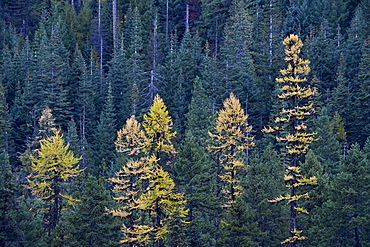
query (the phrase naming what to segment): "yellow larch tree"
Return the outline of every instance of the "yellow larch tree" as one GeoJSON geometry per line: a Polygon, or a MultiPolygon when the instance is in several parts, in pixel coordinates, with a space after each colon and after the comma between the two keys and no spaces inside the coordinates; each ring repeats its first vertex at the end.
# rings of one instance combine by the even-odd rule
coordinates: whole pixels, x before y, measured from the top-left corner
{"type": "Polygon", "coordinates": [[[287,68],[280,71],[282,77],[275,80],[280,84],[279,89],[281,93],[278,96],[279,100],[284,103],[287,109],[282,108],[279,116],[275,118],[276,126],[262,129],[264,133],[269,133],[278,132],[281,134],[275,138],[280,143],[286,144],[284,154],[287,158],[288,163],[287,165],[284,179],[288,188],[290,189],[290,193],[269,201],[272,202],[279,202],[285,200],[290,206],[290,234],[288,238],[281,243],[288,244],[293,247],[297,246],[297,242],[307,238],[301,235],[302,231],[297,229],[297,213],[309,214],[306,210],[298,205],[298,201],[302,199],[309,199],[308,193],[299,194],[298,189],[304,186],[311,186],[317,184],[317,178],[313,177],[307,178],[301,175],[300,166],[298,160],[301,156],[305,154],[310,145],[314,140],[315,133],[307,132],[307,127],[304,121],[311,116],[315,111],[312,103],[316,92],[315,88],[309,86],[307,76],[310,73],[309,60],[305,60],[299,57],[303,44],[297,35],[290,34],[283,42],[286,56],[285,60],[288,64],[287,68]]]}
{"type": "Polygon", "coordinates": [[[69,145],[64,145],[64,140],[59,130],[56,130],[54,135],[41,140],[41,146],[37,153],[37,157],[31,156],[32,166],[32,172],[28,177],[29,187],[32,191],[32,194],[37,196],[41,200],[49,204],[49,208],[45,208],[44,222],[49,234],[51,230],[55,228],[59,220],[62,207],[62,200],[66,200],[68,204],[73,205],[78,201],[69,195],[63,193],[63,187],[62,183],[69,181],[80,174],[83,170],[77,164],[81,158],[75,158],[73,152],[68,151],[69,145]]]}
{"type": "Polygon", "coordinates": [[[141,124],[136,120],[134,115],[131,116],[131,117],[127,119],[125,127],[121,129],[117,132],[117,140],[115,141],[116,149],[117,151],[121,153],[125,153],[130,156],[139,155],[142,151],[144,146],[144,142],[145,134],[141,127],[141,124]]]}
{"type": "Polygon", "coordinates": [[[121,206],[117,209],[107,209],[109,213],[124,220],[122,230],[125,236],[121,243],[127,243],[131,246],[144,246],[154,241],[156,246],[162,246],[165,238],[171,232],[170,225],[175,218],[185,218],[187,213],[185,206],[186,202],[183,194],[175,193],[175,185],[169,174],[162,166],[159,162],[165,154],[172,154],[176,153],[172,141],[177,132],[172,132],[172,121],[164,104],[162,99],[157,95],[154,100],[153,104],[148,113],[144,116],[143,131],[140,124],[133,116],[126,121],[126,125],[122,129],[118,131],[118,136],[115,143],[117,152],[124,153],[130,157],[129,161],[116,173],[116,177],[107,180],[114,185],[113,191],[116,195],[115,199],[121,206]]]}
{"type": "Polygon", "coordinates": [[[157,156],[161,153],[174,154],[176,152],[172,143],[172,139],[176,136],[176,132],[172,131],[173,127],[173,123],[171,118],[168,113],[167,108],[160,96],[156,95],[154,99],[153,104],[150,109],[148,113],[144,115],[144,121],[142,124],[145,131],[146,136],[145,138],[144,149],[147,154],[154,154],[157,156]]]}
{"type": "Polygon", "coordinates": [[[241,154],[255,145],[253,141],[254,137],[249,135],[253,126],[249,126],[247,121],[248,115],[244,113],[240,103],[233,93],[231,93],[229,98],[224,101],[223,108],[219,112],[216,122],[215,130],[216,134],[209,133],[210,137],[219,145],[213,146],[209,146],[207,150],[219,155],[220,162],[223,168],[223,173],[219,175],[223,184],[222,192],[224,193],[227,200],[224,207],[229,207],[236,202],[236,198],[240,195],[242,189],[239,183],[240,172],[246,169],[245,161],[246,157],[244,159],[241,154]]]}

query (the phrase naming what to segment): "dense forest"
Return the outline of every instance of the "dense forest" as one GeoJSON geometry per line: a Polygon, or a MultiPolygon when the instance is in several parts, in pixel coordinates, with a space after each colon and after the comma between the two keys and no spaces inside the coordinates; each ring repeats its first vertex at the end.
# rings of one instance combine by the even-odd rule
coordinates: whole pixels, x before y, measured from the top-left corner
{"type": "Polygon", "coordinates": [[[364,247],[370,245],[370,0],[67,0],[0,0],[0,246],[152,246],[157,247],[292,246],[333,246],[364,247]]]}

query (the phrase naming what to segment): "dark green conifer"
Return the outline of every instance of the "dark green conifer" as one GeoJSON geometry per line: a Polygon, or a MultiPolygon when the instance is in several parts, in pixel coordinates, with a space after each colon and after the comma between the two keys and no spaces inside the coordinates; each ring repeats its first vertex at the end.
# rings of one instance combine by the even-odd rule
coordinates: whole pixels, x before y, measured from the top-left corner
{"type": "Polygon", "coordinates": [[[312,149],[318,157],[317,158],[321,163],[324,168],[324,172],[329,174],[331,176],[338,172],[341,150],[340,144],[339,143],[334,132],[333,125],[331,124],[332,118],[328,114],[327,108],[323,107],[319,115],[314,123],[315,129],[317,133],[317,142],[312,143],[312,149]]]}
{"type": "Polygon", "coordinates": [[[315,225],[312,229],[312,234],[316,237],[312,239],[314,245],[341,246],[364,246],[369,240],[369,220],[368,216],[369,204],[369,191],[368,186],[370,177],[369,172],[369,162],[366,154],[360,148],[359,144],[354,144],[348,151],[347,157],[342,160],[338,173],[334,178],[329,189],[329,193],[326,200],[321,207],[318,208],[318,212],[314,218],[315,225]]]}
{"type": "Polygon", "coordinates": [[[4,152],[4,148],[1,149],[3,150],[0,154],[0,192],[1,196],[0,203],[0,222],[1,226],[0,237],[0,246],[20,246],[21,236],[22,238],[22,232],[19,230],[20,224],[19,220],[24,221],[19,217],[20,211],[19,204],[17,196],[21,192],[19,184],[16,183],[14,175],[9,163],[8,155],[4,152]]]}
{"type": "MultiPolygon", "coordinates": [[[[120,222],[106,213],[106,208],[114,207],[114,201],[108,191],[105,189],[106,185],[91,175],[88,175],[81,178],[83,188],[80,194],[79,199],[74,209],[65,213],[65,217],[60,223],[59,227],[67,233],[67,236],[63,239],[59,237],[59,239],[64,245],[73,246],[118,246],[120,222]]],[[[55,234],[61,234],[56,232],[55,234]]]]}
{"type": "Polygon", "coordinates": [[[91,167],[90,172],[96,176],[98,175],[104,178],[108,176],[108,174],[113,174],[115,171],[114,165],[115,159],[115,148],[114,141],[116,138],[116,116],[114,110],[112,91],[111,84],[108,84],[108,93],[107,97],[105,101],[104,107],[101,113],[99,121],[95,131],[93,151],[94,155],[94,161],[95,167],[91,167]]]}
{"type": "Polygon", "coordinates": [[[366,138],[370,136],[370,38],[367,38],[363,44],[362,51],[362,58],[359,67],[358,82],[359,80],[359,91],[358,96],[355,103],[356,106],[354,110],[354,119],[353,134],[356,141],[363,145],[365,142],[366,138]]]}

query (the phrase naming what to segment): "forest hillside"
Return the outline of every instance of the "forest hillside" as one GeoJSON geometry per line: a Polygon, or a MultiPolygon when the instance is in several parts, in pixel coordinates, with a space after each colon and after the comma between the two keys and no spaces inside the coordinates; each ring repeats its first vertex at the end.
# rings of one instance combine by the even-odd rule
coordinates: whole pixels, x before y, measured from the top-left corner
{"type": "Polygon", "coordinates": [[[156,247],[323,246],[370,247],[370,0],[67,0],[0,0],[0,246],[152,246],[156,247]]]}

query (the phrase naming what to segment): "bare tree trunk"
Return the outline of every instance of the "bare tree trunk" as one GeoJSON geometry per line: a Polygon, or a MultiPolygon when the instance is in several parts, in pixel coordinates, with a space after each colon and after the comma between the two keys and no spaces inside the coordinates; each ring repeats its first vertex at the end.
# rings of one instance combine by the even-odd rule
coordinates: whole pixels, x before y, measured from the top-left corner
{"type": "Polygon", "coordinates": [[[101,23],[101,0],[99,0],[98,5],[98,33],[100,57],[100,95],[102,95],[103,91],[103,43],[101,23]]]}
{"type": "Polygon", "coordinates": [[[166,16],[165,31],[165,39],[167,45],[169,41],[169,0],[166,0],[166,16]]]}
{"type": "Polygon", "coordinates": [[[81,132],[81,166],[82,168],[86,168],[86,158],[85,154],[86,146],[86,142],[85,144],[86,138],[85,128],[86,122],[86,106],[84,103],[83,109],[82,118],[80,126],[81,132]]]}
{"type": "Polygon", "coordinates": [[[114,50],[116,50],[116,45],[117,41],[116,43],[117,33],[116,35],[117,29],[117,0],[112,0],[112,5],[113,21],[112,19],[113,27],[113,42],[114,50]]]}
{"type": "Polygon", "coordinates": [[[272,63],[273,49],[272,50],[273,44],[273,23],[272,6],[272,0],[270,0],[270,7],[269,24],[269,56],[270,54],[269,66],[272,67],[272,63]]]}
{"type": "Polygon", "coordinates": [[[188,33],[189,29],[189,6],[187,3],[186,8],[186,30],[188,33]]]}
{"type": "Polygon", "coordinates": [[[156,13],[155,19],[153,25],[154,25],[153,38],[153,70],[155,70],[158,64],[158,31],[158,24],[157,22],[158,16],[156,13]]]}

